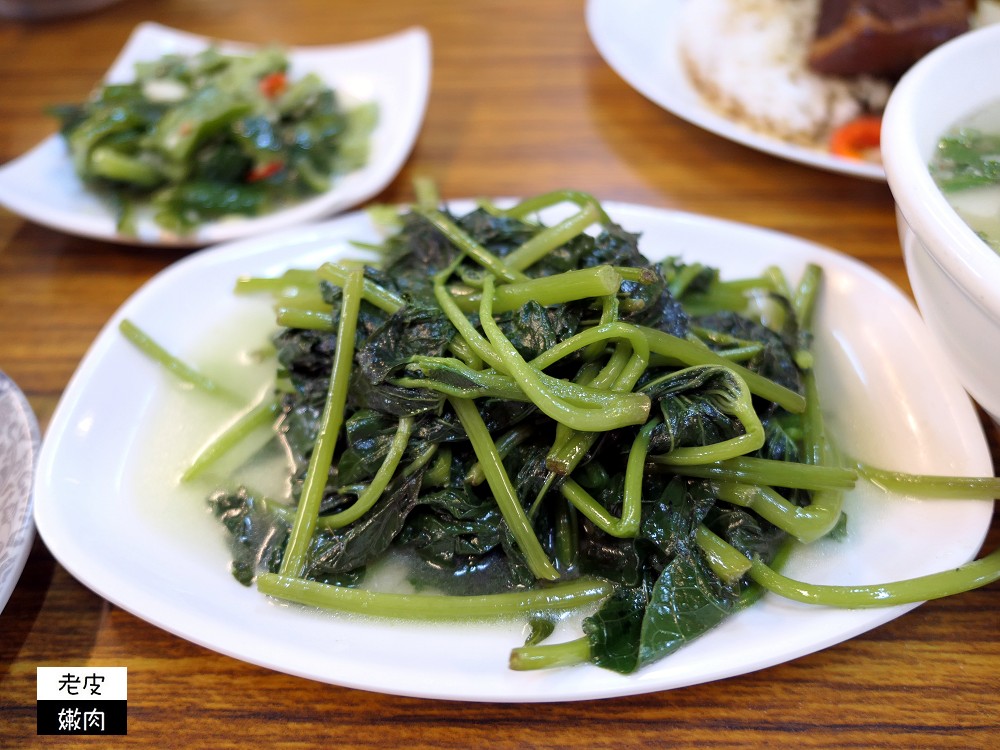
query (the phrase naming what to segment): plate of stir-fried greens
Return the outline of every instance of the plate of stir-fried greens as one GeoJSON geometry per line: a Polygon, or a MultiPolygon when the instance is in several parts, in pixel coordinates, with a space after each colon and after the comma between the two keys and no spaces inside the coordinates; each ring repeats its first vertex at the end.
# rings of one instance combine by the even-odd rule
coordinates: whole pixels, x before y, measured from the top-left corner
{"type": "Polygon", "coordinates": [[[194,247],[261,233],[329,216],[373,197],[396,175],[409,153],[422,123],[430,82],[430,41],[424,29],[412,28],[385,37],[349,44],[305,47],[257,46],[208,38],[151,23],[138,25],[105,77],[88,96],[72,102],[50,102],[49,111],[60,131],[0,169],[0,202],[26,218],[69,233],[128,244],[194,247]]]}
{"type": "Polygon", "coordinates": [[[378,209],[208,250],[175,264],[146,285],[115,314],[82,363],[53,418],[40,460],[35,502],[38,530],[60,563],[94,591],[162,628],[236,658],[321,681],[399,694],[465,700],[540,701],[588,699],[674,688],[756,670],[816,651],[880,625],[926,600],[983,585],[1000,575],[995,553],[973,562],[988,528],[997,487],[977,414],[906,297],[871,269],[830,250],[771,231],[658,209],[610,203],[570,190],[521,199],[442,202],[425,189],[414,206],[378,209]]]}

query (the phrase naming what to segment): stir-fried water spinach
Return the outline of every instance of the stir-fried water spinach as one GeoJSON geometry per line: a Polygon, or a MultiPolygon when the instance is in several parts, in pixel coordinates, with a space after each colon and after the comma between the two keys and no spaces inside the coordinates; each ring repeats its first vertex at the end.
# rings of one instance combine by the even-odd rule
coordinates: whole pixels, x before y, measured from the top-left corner
{"type": "MultiPolygon", "coordinates": [[[[427,199],[400,213],[374,264],[330,263],[271,279],[241,279],[237,292],[274,294],[281,328],[274,339],[279,371],[273,397],[253,409],[193,462],[186,478],[193,478],[255,426],[272,424],[293,459],[292,501],[282,503],[243,487],[215,492],[209,504],[231,535],[234,577],[272,596],[314,606],[378,616],[456,619],[519,614],[533,622],[529,641],[512,652],[511,667],[529,669],[587,662],[628,674],[697,638],[768,590],[807,601],[857,607],[916,601],[977,586],[1000,575],[997,555],[938,576],[879,587],[809,586],[777,573],[789,545],[838,533],[843,523],[840,500],[862,475],[884,484],[914,479],[839,462],[823,425],[812,368],[811,319],[822,271],[811,265],[794,288],[773,268],[752,279],[725,281],[716,270],[673,257],[653,264],[640,253],[638,236],[615,224],[592,197],[568,191],[537,196],[505,209],[487,202],[461,217],[427,199]],[[406,562],[411,593],[366,589],[365,578],[387,555],[406,562]],[[556,645],[545,640],[562,610],[591,606],[579,638],[556,645]],[[557,203],[573,207],[565,219],[542,225],[536,213],[557,203]]],[[[997,480],[957,480],[950,484],[977,497],[997,493],[997,480]]],[[[124,332],[149,350],[138,331],[127,326],[124,332]]],[[[173,369],[207,390],[197,374],[173,369]]],[[[931,491],[946,496],[943,479],[931,491]]]]}
{"type": "Polygon", "coordinates": [[[368,158],[368,138],[378,115],[372,103],[349,108],[315,72],[292,80],[287,56],[279,48],[267,48],[250,55],[227,55],[212,47],[194,56],[171,54],[154,61],[137,63],[134,82],[102,85],[86,103],[53,107],[78,176],[117,210],[119,232],[136,234],[136,209],[148,205],[158,226],[176,234],[185,234],[204,222],[228,216],[256,216],[327,190],[336,176],[361,167],[368,158]]]}

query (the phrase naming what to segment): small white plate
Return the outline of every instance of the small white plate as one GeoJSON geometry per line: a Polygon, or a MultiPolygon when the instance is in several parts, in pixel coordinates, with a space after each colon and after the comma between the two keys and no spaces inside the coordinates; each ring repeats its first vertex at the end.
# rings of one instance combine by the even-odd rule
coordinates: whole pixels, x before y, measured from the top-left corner
{"type": "Polygon", "coordinates": [[[0,613],[3,610],[19,578],[31,548],[34,537],[31,496],[32,480],[40,442],[38,424],[26,399],[16,385],[7,375],[0,371],[0,613]]]}
{"type": "MultiPolygon", "coordinates": [[[[212,374],[234,373],[273,328],[269,301],[232,295],[233,281],[241,274],[275,275],[290,267],[315,267],[328,258],[359,255],[349,241],[376,242],[380,236],[365,214],[356,212],[331,221],[230,244],[185,257],[146,284],[109,320],[75,373],[53,417],[41,452],[35,494],[37,529],[55,557],[80,581],[116,604],[177,635],[242,660],[321,681],[395,694],[481,701],[546,701],[591,699],[669,689],[761,669],[830,646],[897,617],[912,606],[850,611],[801,605],[770,595],[681,651],[628,677],[590,666],[526,673],[507,669],[509,649],[524,643],[523,624],[420,625],[335,615],[278,604],[231,579],[227,544],[221,526],[206,514],[205,488],[178,487],[179,472],[231,411],[202,416],[207,400],[182,389],[120,336],[116,326],[124,317],[132,320],[170,350],[212,374]]],[[[807,262],[820,263],[826,272],[816,316],[818,374],[829,424],[843,450],[888,469],[955,475],[991,475],[990,455],[974,408],[912,305],[895,286],[859,262],[797,238],[749,226],[651,208],[609,203],[605,208],[625,229],[642,232],[641,247],[651,260],[674,254],[720,266],[726,278],[754,275],[774,263],[796,280],[807,262]]],[[[846,541],[821,541],[793,556],[787,573],[815,583],[877,583],[948,569],[972,559],[983,541],[992,513],[992,502],[918,500],[887,495],[861,485],[845,499],[850,532],[846,541]]],[[[578,621],[557,632],[563,639],[580,630],[578,621]]],[[[460,214],[473,206],[469,201],[451,204],[460,214]]],[[[275,365],[264,363],[265,379],[275,365]]]]}
{"type": "MultiPolygon", "coordinates": [[[[361,203],[377,194],[396,176],[409,154],[421,127],[429,93],[431,69],[431,44],[426,31],[418,26],[390,36],[344,45],[288,48],[292,77],[314,72],[348,101],[377,103],[379,121],[372,135],[369,160],[362,168],[336,178],[327,192],[258,218],[232,218],[206,223],[189,235],[178,237],[163,232],[150,218],[140,219],[137,237],[118,233],[114,216],[100,198],[86,188],[74,172],[64,141],[58,134],[49,137],[32,150],[0,168],[0,204],[30,220],[67,233],[128,244],[186,247],[195,247],[264,233],[328,216],[361,203]]],[[[148,22],[138,25],[106,76],[107,83],[133,81],[136,61],[155,59],[170,53],[193,54],[214,42],[207,38],[148,22]]],[[[223,51],[236,52],[251,49],[246,44],[214,40],[223,51]]]]}
{"type": "Polygon", "coordinates": [[[707,105],[684,71],[679,52],[677,20],[683,0],[587,0],[586,21],[591,38],[602,57],[628,84],[655,103],[679,117],[715,134],[763,152],[821,169],[874,180],[885,180],[882,165],[838,157],[828,152],[790,143],[758,132],[726,117],[707,105]]]}

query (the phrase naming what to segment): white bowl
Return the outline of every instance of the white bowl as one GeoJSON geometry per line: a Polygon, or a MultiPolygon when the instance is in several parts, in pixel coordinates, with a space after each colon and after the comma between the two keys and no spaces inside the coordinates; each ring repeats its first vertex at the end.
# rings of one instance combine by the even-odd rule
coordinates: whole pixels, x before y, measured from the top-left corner
{"type": "Polygon", "coordinates": [[[1000,256],[986,245],[951,207],[931,176],[928,167],[938,139],[958,121],[992,103],[1000,105],[1000,24],[965,33],[933,51],[907,72],[892,93],[883,118],[881,148],[887,179],[896,203],[899,234],[909,278],[918,307],[933,335],[939,340],[967,391],[995,419],[1000,421],[1000,256]]]}

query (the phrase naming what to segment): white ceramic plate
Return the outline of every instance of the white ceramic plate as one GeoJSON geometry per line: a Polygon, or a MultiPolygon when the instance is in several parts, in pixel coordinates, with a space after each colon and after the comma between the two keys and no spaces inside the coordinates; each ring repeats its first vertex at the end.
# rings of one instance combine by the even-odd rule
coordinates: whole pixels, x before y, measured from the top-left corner
{"type": "Polygon", "coordinates": [[[5,606],[21,574],[34,538],[34,525],[32,515],[31,490],[34,466],[37,458],[40,441],[38,424],[26,399],[14,382],[0,370],[0,613],[5,606]]]}
{"type": "MultiPolygon", "coordinates": [[[[415,27],[396,34],[363,42],[332,46],[288,48],[292,77],[314,72],[349,101],[377,103],[379,120],[372,135],[369,161],[362,168],[337,178],[327,192],[265,216],[250,218],[232,218],[206,223],[189,235],[178,237],[162,232],[149,217],[140,220],[137,237],[118,234],[114,217],[103,202],[83,185],[75,174],[65,144],[57,133],[24,155],[0,168],[0,203],[27,219],[68,233],[128,244],[195,247],[263,233],[328,216],[371,199],[395,177],[411,150],[421,126],[429,92],[431,65],[430,38],[424,29],[415,27]]],[[[206,47],[212,40],[152,23],[138,25],[106,76],[107,82],[126,82],[134,79],[134,63],[173,53],[192,54],[206,47]]],[[[217,42],[223,51],[236,52],[250,48],[237,42],[217,42]]]]}
{"type": "MultiPolygon", "coordinates": [[[[629,677],[588,666],[532,673],[508,671],[508,651],[524,641],[523,624],[419,625],[331,615],[278,604],[230,579],[223,532],[205,512],[204,490],[179,489],[175,477],[229,411],[204,419],[191,415],[193,394],[183,391],[120,337],[116,325],[127,316],[169,349],[211,373],[228,372],[270,332],[270,303],[230,294],[235,277],[244,273],[274,275],[290,267],[314,267],[333,256],[357,256],[348,241],[376,242],[378,235],[364,214],[354,213],[331,221],[211,249],[185,258],[151,280],[114,315],[82,361],[53,417],[41,454],[35,495],[37,528],[56,558],[83,583],[116,604],[177,635],[236,658],[321,681],[397,694],[483,701],[548,701],[598,698],[674,688],[761,669],[829,646],[897,617],[911,607],[855,611],[810,607],[770,596],[676,654],[629,677]]],[[[829,422],[844,449],[884,468],[947,474],[990,475],[990,458],[975,410],[910,303],[896,288],[869,268],[833,251],[772,231],[651,208],[608,203],[609,213],[627,229],[643,232],[641,246],[652,259],[674,253],[720,266],[728,279],[757,273],[767,264],[779,264],[794,280],[808,261],[822,264],[827,278],[818,305],[816,353],[829,422]]],[[[807,581],[842,584],[883,582],[950,568],[972,559],[982,543],[993,510],[990,502],[925,501],[885,496],[870,487],[858,487],[846,500],[851,532],[845,542],[822,541],[794,556],[787,570],[807,581]]],[[[452,204],[456,212],[470,209],[470,201],[452,204]]]]}
{"type": "Polygon", "coordinates": [[[596,48],[609,65],[632,87],[658,105],[695,125],[728,139],[769,154],[822,169],[874,180],[885,180],[881,165],[842,158],[821,150],[793,144],[755,131],[721,114],[707,105],[684,72],[679,53],[677,19],[683,0],[588,0],[586,15],[588,29],[596,48]]]}

